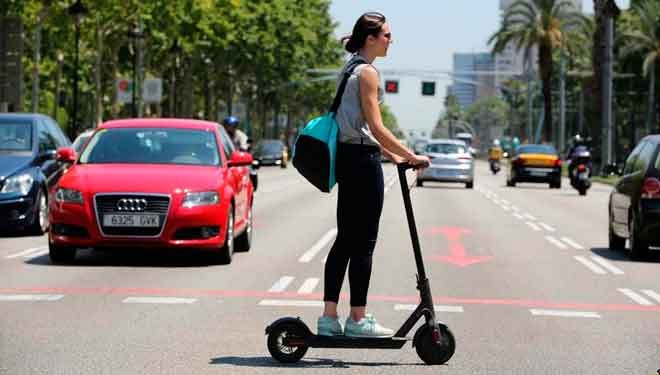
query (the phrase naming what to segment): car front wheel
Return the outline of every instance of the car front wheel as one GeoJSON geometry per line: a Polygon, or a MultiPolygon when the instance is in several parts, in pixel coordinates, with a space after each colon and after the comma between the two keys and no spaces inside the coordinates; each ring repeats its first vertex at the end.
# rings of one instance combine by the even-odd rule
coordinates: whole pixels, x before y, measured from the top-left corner
{"type": "Polygon", "coordinates": [[[641,238],[639,226],[635,217],[633,216],[630,222],[630,249],[632,258],[638,260],[644,259],[649,253],[649,244],[641,238]]]}

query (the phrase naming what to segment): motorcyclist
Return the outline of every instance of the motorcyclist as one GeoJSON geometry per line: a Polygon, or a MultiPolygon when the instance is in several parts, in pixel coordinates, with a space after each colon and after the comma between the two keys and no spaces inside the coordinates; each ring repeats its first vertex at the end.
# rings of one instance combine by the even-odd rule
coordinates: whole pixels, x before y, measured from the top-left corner
{"type": "Polygon", "coordinates": [[[238,128],[240,122],[238,118],[234,116],[229,116],[224,119],[222,123],[224,127],[231,139],[235,146],[237,150],[244,151],[248,151],[248,139],[247,135],[238,128]]]}
{"type": "Polygon", "coordinates": [[[503,151],[501,147],[499,139],[494,139],[496,140],[493,140],[492,144],[488,151],[488,155],[489,161],[500,161],[502,157],[503,151]]]}
{"type": "Polygon", "coordinates": [[[573,143],[567,154],[568,164],[568,173],[570,178],[572,179],[573,171],[578,163],[573,162],[577,159],[577,153],[586,150],[588,151],[589,149],[584,138],[582,138],[580,134],[576,134],[573,138],[573,143]]]}

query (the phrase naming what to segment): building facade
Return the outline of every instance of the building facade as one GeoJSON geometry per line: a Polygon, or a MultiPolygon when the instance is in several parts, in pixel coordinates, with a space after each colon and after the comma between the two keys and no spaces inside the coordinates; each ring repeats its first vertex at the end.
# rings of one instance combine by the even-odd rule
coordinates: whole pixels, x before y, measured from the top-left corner
{"type": "Polygon", "coordinates": [[[453,82],[451,86],[451,92],[457,99],[462,108],[467,108],[480,98],[496,94],[494,77],[494,71],[495,65],[493,57],[490,53],[485,52],[483,53],[455,53],[453,56],[453,82]]]}

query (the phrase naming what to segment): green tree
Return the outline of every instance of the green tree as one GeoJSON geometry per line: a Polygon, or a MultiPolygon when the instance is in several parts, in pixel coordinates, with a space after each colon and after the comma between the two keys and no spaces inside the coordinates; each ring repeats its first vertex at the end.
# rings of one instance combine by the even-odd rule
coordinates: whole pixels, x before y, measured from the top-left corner
{"type": "Polygon", "coordinates": [[[516,0],[505,12],[500,29],[489,38],[489,45],[494,43],[493,54],[503,51],[512,42],[518,50],[524,49],[528,57],[532,48],[538,48],[539,54],[538,67],[541,77],[544,102],[544,132],[546,141],[550,139],[553,132],[551,82],[553,67],[553,50],[561,47],[565,42],[565,33],[567,28],[575,27],[583,21],[580,13],[576,12],[571,2],[566,0],[516,0]]]}
{"type": "Polygon", "coordinates": [[[504,100],[494,96],[488,96],[478,100],[467,109],[465,115],[465,120],[472,125],[477,133],[476,136],[483,140],[487,139],[489,140],[502,135],[507,123],[507,117],[509,109],[509,105],[504,100]]]}
{"type": "Polygon", "coordinates": [[[380,111],[383,123],[383,125],[387,128],[398,138],[402,138],[404,135],[402,131],[400,130],[396,116],[392,113],[391,109],[385,104],[380,104],[380,111]]]}
{"type": "Polygon", "coordinates": [[[654,123],[655,105],[655,63],[660,60],[660,4],[652,0],[647,0],[638,4],[633,8],[632,15],[634,18],[634,22],[639,28],[635,30],[624,31],[625,44],[621,52],[622,56],[627,56],[638,53],[643,55],[643,63],[642,67],[643,75],[648,78],[648,102],[646,122],[646,129],[647,133],[653,130],[651,128],[654,123]]]}

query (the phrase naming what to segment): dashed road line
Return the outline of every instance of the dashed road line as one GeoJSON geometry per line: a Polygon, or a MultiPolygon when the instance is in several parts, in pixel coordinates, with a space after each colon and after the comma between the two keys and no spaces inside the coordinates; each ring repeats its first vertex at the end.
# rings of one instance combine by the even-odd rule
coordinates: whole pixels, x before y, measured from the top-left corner
{"type": "Polygon", "coordinates": [[[319,283],[319,278],[308,278],[299,289],[298,292],[300,294],[311,294],[319,283]]]}
{"type": "Polygon", "coordinates": [[[167,297],[127,297],[121,302],[128,304],[193,304],[198,300],[195,298],[189,298],[167,297]]]}
{"type": "Polygon", "coordinates": [[[337,234],[337,228],[332,228],[306,252],[300,257],[298,261],[302,263],[307,263],[311,261],[317,254],[327,246],[329,242],[335,238],[337,234]]]}
{"type": "Polygon", "coordinates": [[[541,231],[541,228],[534,223],[528,221],[524,223],[527,225],[535,231],[541,231]]]}
{"type": "Polygon", "coordinates": [[[26,258],[30,258],[48,253],[48,247],[44,246],[40,246],[42,247],[37,247],[24,250],[14,254],[9,255],[4,258],[8,259],[12,259],[21,257],[26,258]]]}
{"type": "Polygon", "coordinates": [[[61,299],[65,296],[60,294],[55,295],[47,294],[0,294],[0,302],[21,302],[26,301],[24,302],[35,301],[56,301],[61,299]]]}
{"type": "Polygon", "coordinates": [[[660,303],[660,294],[656,293],[655,291],[646,289],[641,291],[648,296],[653,299],[658,303],[660,303]]]}
{"type": "Polygon", "coordinates": [[[285,291],[288,286],[294,279],[294,277],[290,276],[283,276],[267,291],[270,292],[281,292],[285,291]]]}
{"type": "Polygon", "coordinates": [[[601,257],[597,256],[591,256],[592,260],[597,263],[604,268],[616,275],[620,275],[624,274],[624,271],[616,267],[601,257]]]}
{"type": "Polygon", "coordinates": [[[520,220],[524,220],[524,217],[520,214],[516,212],[512,214],[514,217],[520,220]]]}
{"type": "Polygon", "coordinates": [[[567,246],[561,242],[561,241],[556,238],[552,236],[544,236],[547,241],[548,241],[557,247],[561,249],[567,249],[567,246]]]}
{"type": "Polygon", "coordinates": [[[262,300],[257,304],[260,306],[266,306],[287,307],[324,307],[324,301],[312,300],[262,300]]]}
{"type": "Polygon", "coordinates": [[[536,221],[537,219],[537,218],[528,213],[524,213],[526,214],[523,214],[523,217],[527,219],[532,221],[536,221]]]}
{"type": "Polygon", "coordinates": [[[512,210],[517,212],[521,210],[516,206],[511,206],[511,208],[512,210]]]}
{"type": "Polygon", "coordinates": [[[574,248],[578,250],[584,250],[584,247],[571,239],[567,237],[561,237],[561,240],[574,248]]]}
{"type": "Polygon", "coordinates": [[[624,288],[619,288],[618,291],[622,293],[635,302],[640,305],[645,306],[652,306],[655,304],[641,295],[634,291],[630,289],[624,288]]]}
{"type": "Polygon", "coordinates": [[[534,309],[529,309],[533,316],[548,316],[561,317],[584,318],[601,318],[601,315],[595,312],[583,311],[578,311],[556,310],[534,309]]]}
{"type": "Polygon", "coordinates": [[[554,232],[555,230],[556,229],[546,223],[540,222],[537,224],[540,225],[544,229],[549,232],[554,232]]]}
{"type": "Polygon", "coordinates": [[[592,262],[588,260],[583,256],[575,256],[574,259],[575,259],[593,272],[597,274],[606,274],[606,271],[604,270],[600,267],[592,262]]]}
{"type": "MultiPolygon", "coordinates": [[[[434,305],[434,310],[437,312],[451,312],[460,313],[464,312],[464,308],[462,306],[440,305],[434,305]]],[[[394,310],[399,311],[414,311],[417,307],[417,305],[407,304],[397,304],[394,306],[394,310]]]]}

